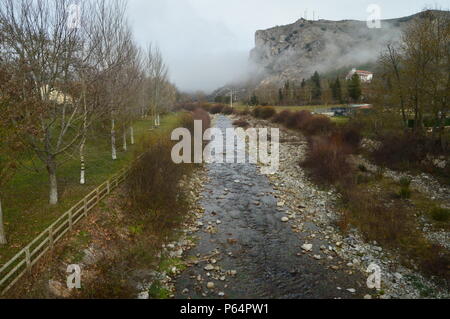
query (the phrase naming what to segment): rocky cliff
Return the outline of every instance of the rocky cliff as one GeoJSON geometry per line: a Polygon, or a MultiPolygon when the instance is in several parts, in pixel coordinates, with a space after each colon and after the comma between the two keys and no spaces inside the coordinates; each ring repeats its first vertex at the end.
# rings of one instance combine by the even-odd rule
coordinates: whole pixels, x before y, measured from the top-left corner
{"type": "MultiPolygon", "coordinates": [[[[401,33],[411,21],[423,17],[425,12],[408,17],[382,21],[379,29],[372,29],[367,26],[367,22],[350,20],[338,21],[321,20],[317,21],[312,21],[301,19],[290,25],[276,27],[266,30],[256,31],[256,46],[251,53],[251,61],[258,66],[262,76],[262,83],[269,83],[280,84],[287,80],[299,80],[310,76],[314,71],[329,72],[344,67],[356,66],[376,61],[380,53],[387,43],[401,40],[401,33]]],[[[441,13],[448,14],[448,12],[439,11],[441,13]]]]}

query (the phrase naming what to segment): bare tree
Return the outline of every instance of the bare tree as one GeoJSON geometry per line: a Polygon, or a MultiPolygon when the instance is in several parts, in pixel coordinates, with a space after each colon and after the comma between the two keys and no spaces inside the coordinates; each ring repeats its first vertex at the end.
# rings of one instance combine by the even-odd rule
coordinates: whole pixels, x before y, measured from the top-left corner
{"type": "Polygon", "coordinates": [[[389,105],[400,109],[405,127],[407,127],[409,115],[414,117],[414,131],[418,134],[424,134],[424,118],[430,119],[434,126],[433,133],[438,136],[444,150],[446,146],[443,139],[446,119],[448,115],[448,104],[450,92],[450,51],[448,45],[450,41],[450,20],[446,12],[424,11],[419,18],[412,22],[403,35],[402,42],[396,45],[389,44],[380,59],[380,65],[383,72],[384,82],[380,85],[379,96],[389,105]]]}

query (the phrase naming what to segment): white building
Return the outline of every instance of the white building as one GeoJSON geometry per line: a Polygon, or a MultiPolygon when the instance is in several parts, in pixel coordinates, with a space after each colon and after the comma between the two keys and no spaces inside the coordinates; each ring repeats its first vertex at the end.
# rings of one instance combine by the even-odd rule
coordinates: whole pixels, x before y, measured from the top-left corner
{"type": "Polygon", "coordinates": [[[349,80],[353,77],[355,73],[359,76],[362,83],[368,83],[372,82],[374,75],[373,73],[368,71],[358,70],[355,68],[353,68],[347,76],[347,78],[345,79],[349,80]]]}

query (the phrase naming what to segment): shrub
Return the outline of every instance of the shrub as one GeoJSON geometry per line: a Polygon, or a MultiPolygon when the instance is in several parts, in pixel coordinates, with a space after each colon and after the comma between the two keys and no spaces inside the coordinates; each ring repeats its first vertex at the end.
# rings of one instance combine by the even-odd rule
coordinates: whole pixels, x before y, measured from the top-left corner
{"type": "Polygon", "coordinates": [[[224,106],[222,109],[221,113],[225,115],[230,115],[234,113],[234,109],[229,106],[224,106]]]}
{"type": "Polygon", "coordinates": [[[244,128],[248,128],[250,125],[247,121],[243,120],[237,120],[233,122],[233,125],[239,127],[244,128]]]}
{"type": "Polygon", "coordinates": [[[192,112],[193,111],[197,108],[198,108],[198,105],[194,103],[182,103],[181,105],[180,103],[180,108],[184,110],[192,112]]]}
{"type": "Polygon", "coordinates": [[[411,179],[406,177],[402,177],[399,182],[401,188],[398,195],[402,199],[407,199],[411,198],[411,193],[412,193],[410,189],[411,181],[411,179]]]}
{"type": "Polygon", "coordinates": [[[322,135],[330,133],[333,129],[334,128],[334,124],[328,116],[319,115],[315,115],[317,116],[314,116],[308,120],[301,124],[301,129],[305,135],[322,135]]]}
{"type": "Polygon", "coordinates": [[[217,114],[221,113],[224,107],[224,105],[220,104],[217,104],[213,105],[210,109],[210,113],[213,114],[217,114]]]}
{"type": "Polygon", "coordinates": [[[394,133],[390,134],[386,134],[380,138],[381,146],[372,152],[372,157],[377,164],[398,169],[409,168],[413,164],[421,163],[426,157],[428,152],[427,147],[428,149],[426,137],[410,133],[403,133],[397,134],[394,133]]]}
{"type": "Polygon", "coordinates": [[[211,108],[211,104],[207,103],[199,103],[198,106],[200,108],[207,112],[209,112],[211,108]]]}
{"type": "Polygon", "coordinates": [[[440,222],[446,222],[450,220],[450,209],[439,208],[435,208],[431,211],[431,215],[434,220],[440,222]]]}
{"type": "Polygon", "coordinates": [[[365,165],[361,164],[359,166],[358,164],[358,169],[363,173],[367,173],[368,171],[367,167],[365,165]]]}
{"type": "Polygon", "coordinates": [[[286,120],[285,124],[288,128],[293,129],[302,129],[307,122],[311,119],[313,115],[308,111],[301,111],[293,114],[286,120]]]}
{"type": "Polygon", "coordinates": [[[285,110],[277,114],[272,118],[272,122],[274,123],[283,124],[287,123],[288,119],[293,116],[293,113],[287,110],[285,110]]]}
{"type": "Polygon", "coordinates": [[[256,118],[265,119],[265,120],[269,119],[275,115],[276,113],[276,111],[274,107],[266,106],[259,106],[254,109],[253,113],[256,118]]]}
{"type": "Polygon", "coordinates": [[[355,150],[359,149],[361,145],[362,139],[361,129],[358,127],[350,125],[345,125],[344,127],[340,128],[343,140],[346,144],[350,146],[355,150]]]}
{"type": "Polygon", "coordinates": [[[401,187],[400,192],[399,190],[399,194],[398,194],[401,199],[407,199],[411,198],[411,193],[412,193],[410,189],[406,187],[401,187]]]}
{"type": "Polygon", "coordinates": [[[400,183],[401,187],[408,188],[411,186],[412,180],[410,178],[406,177],[402,177],[399,182],[399,185],[400,183]]]}
{"type": "Polygon", "coordinates": [[[193,121],[194,120],[200,120],[202,121],[203,129],[204,131],[211,127],[211,119],[209,113],[203,109],[199,108],[196,109],[196,110],[192,112],[193,121]]]}
{"type": "Polygon", "coordinates": [[[242,116],[248,116],[252,114],[251,110],[248,107],[244,109],[245,110],[239,111],[236,113],[242,116]]]}
{"type": "Polygon", "coordinates": [[[320,183],[329,183],[333,184],[337,182],[345,182],[352,172],[352,168],[348,161],[349,147],[344,143],[339,135],[335,135],[330,137],[320,136],[311,137],[309,141],[309,148],[306,159],[302,164],[304,167],[308,168],[313,178],[320,183]]]}

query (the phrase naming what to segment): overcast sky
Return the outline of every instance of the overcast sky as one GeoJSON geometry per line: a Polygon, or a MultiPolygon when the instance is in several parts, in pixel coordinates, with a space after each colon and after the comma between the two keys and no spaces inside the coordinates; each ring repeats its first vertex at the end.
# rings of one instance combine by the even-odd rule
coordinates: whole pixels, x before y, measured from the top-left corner
{"type": "Polygon", "coordinates": [[[171,79],[181,90],[190,91],[202,90],[211,91],[239,77],[245,72],[250,50],[254,47],[254,33],[258,30],[292,23],[305,16],[305,10],[308,10],[308,18],[313,19],[313,12],[321,19],[336,20],[351,19],[366,20],[368,16],[367,9],[370,4],[377,4],[382,8],[382,19],[396,18],[413,14],[426,7],[450,9],[450,0],[327,0],[128,0],[130,21],[134,29],[137,41],[144,46],[151,41],[160,47],[169,66],[171,79]]]}

